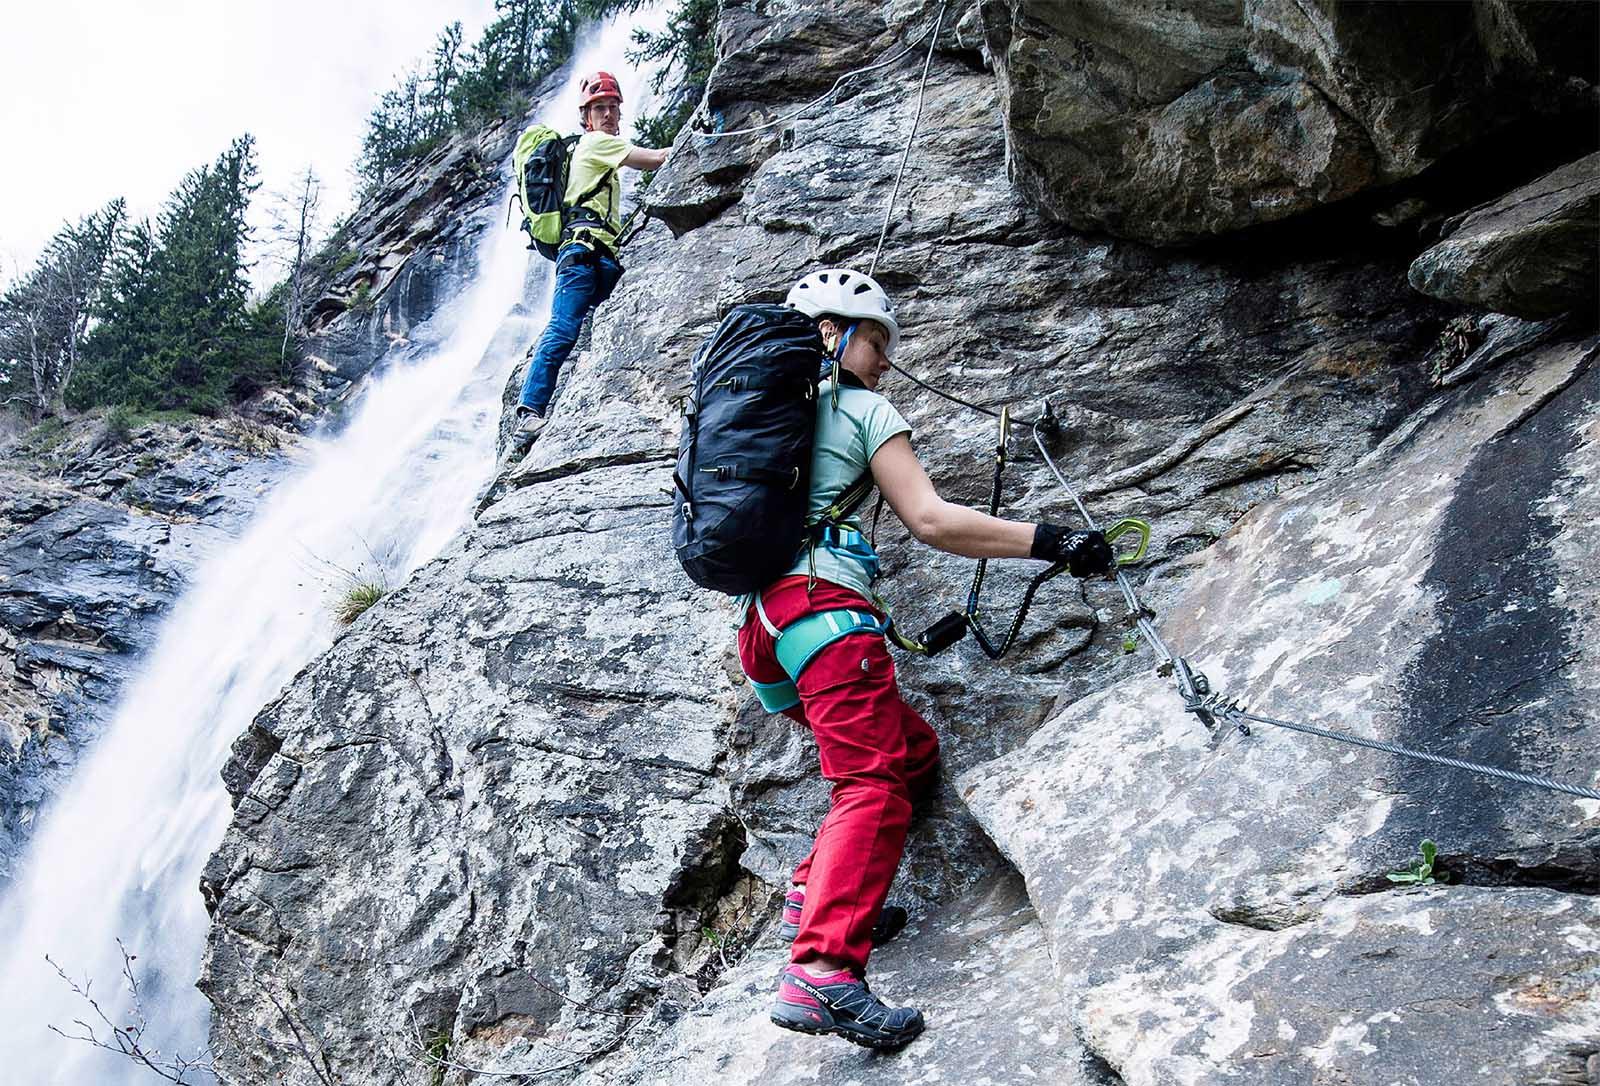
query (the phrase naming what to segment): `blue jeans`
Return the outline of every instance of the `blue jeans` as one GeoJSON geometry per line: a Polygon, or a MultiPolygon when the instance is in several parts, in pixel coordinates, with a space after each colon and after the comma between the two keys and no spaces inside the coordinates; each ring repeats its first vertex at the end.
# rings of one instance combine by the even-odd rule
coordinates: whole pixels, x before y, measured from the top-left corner
{"type": "Polygon", "coordinates": [[[621,264],[580,244],[570,243],[559,249],[556,265],[556,282],[550,318],[531,355],[531,360],[518,403],[541,415],[546,412],[562,365],[571,353],[583,321],[590,311],[608,298],[622,275],[621,264]]]}

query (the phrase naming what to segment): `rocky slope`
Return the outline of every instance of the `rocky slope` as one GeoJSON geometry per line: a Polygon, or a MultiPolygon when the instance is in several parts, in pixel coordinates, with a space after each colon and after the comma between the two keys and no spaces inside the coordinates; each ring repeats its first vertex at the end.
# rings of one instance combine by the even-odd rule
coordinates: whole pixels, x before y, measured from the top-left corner
{"type": "MultiPolygon", "coordinates": [[[[1017,653],[996,666],[968,644],[931,661],[902,660],[901,683],[945,738],[946,788],[917,822],[896,893],[914,912],[911,936],[874,957],[880,989],[928,1008],[929,1036],[889,1058],[778,1032],[763,1016],[783,950],[770,935],[774,898],[827,803],[804,729],[761,713],[737,673],[727,603],[690,588],[669,551],[670,474],[689,355],[729,305],[777,298],[807,268],[870,261],[907,125],[910,59],[888,76],[850,81],[828,109],[751,136],[685,131],[651,195],[661,220],[630,248],[627,274],[568,370],[551,427],[493,488],[475,525],[307,668],[238,740],[227,774],[236,816],[202,883],[214,921],[204,974],[219,1068],[227,1082],[467,1082],[484,1071],[590,1083],[724,1082],[1401,1083],[1585,1083],[1600,1060],[1600,805],[1407,763],[1285,732],[1208,734],[1142,653],[1124,654],[1121,595],[1109,583],[1051,584],[1017,653]],[[1426,835],[1440,840],[1449,884],[1403,893],[1386,882],[1426,835]]],[[[1406,276],[1425,249],[1475,228],[1471,209],[1592,151],[1593,52],[1570,52],[1589,12],[1484,2],[1449,46],[1461,78],[1421,96],[1405,43],[1432,6],[1310,4],[1040,5],[988,1],[947,10],[918,137],[878,268],[906,327],[900,362],[963,397],[1033,417],[1048,398],[1067,427],[1053,447],[1101,517],[1145,516],[1157,530],[1140,586],[1169,639],[1223,688],[1265,711],[1596,785],[1596,656],[1584,638],[1600,594],[1582,526],[1595,515],[1594,366],[1600,340],[1581,304],[1532,321],[1418,293],[1406,276]],[[1564,136],[1510,178],[1498,132],[1521,121],[1564,136]],[[1105,143],[1052,128],[1085,86],[1096,88],[1105,143]],[[1427,167],[1476,150],[1494,163],[1500,189],[1481,192],[1479,171],[1427,167]],[[1233,171],[1232,147],[1271,143],[1276,172],[1233,171]],[[1149,111],[1233,134],[1219,143],[1159,131],[1149,111]],[[1476,126],[1486,72],[1511,70],[1518,81],[1476,126]],[[1295,137],[1310,101],[1337,122],[1324,139],[1295,137]],[[1061,188],[1110,211],[1089,221],[1046,198],[1061,188]],[[1365,165],[1321,186],[1330,147],[1365,165]],[[1091,171],[1082,154],[1122,163],[1144,180],[1091,171]],[[1230,166],[1192,176],[1167,151],[1230,166]],[[1252,228],[1177,252],[1149,246],[1252,228]]],[[[776,118],[907,42],[936,16],[933,3],[726,4],[704,122],[727,130],[776,118]]],[[[942,494],[974,504],[985,499],[994,424],[892,376],[887,383],[942,494]]],[[[913,629],[961,598],[970,564],[919,547],[886,518],[887,594],[913,629]]],[[[1005,508],[1019,518],[1068,518],[1070,507],[1023,434],[1014,436],[1005,508]]],[[[1001,615],[1029,570],[1012,562],[989,585],[1001,615]]]]}

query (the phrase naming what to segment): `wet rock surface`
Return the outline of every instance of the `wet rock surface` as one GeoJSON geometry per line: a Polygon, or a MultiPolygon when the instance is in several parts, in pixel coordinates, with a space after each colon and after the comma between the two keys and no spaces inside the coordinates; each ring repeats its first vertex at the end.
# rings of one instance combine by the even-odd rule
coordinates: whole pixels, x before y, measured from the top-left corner
{"type": "MultiPolygon", "coordinates": [[[[1255,735],[1207,734],[1158,679],[1139,677],[1084,698],[1040,729],[1023,748],[960,778],[962,798],[1024,875],[1052,944],[1066,1014],[1128,1082],[1284,1081],[1315,1081],[1337,1069],[1356,1082],[1431,1083],[1470,1073],[1496,1083],[1576,1081],[1600,1012],[1593,995],[1600,967],[1600,805],[1258,726],[1255,735]],[[1424,836],[1442,842],[1450,885],[1418,897],[1394,892],[1385,873],[1402,868],[1424,836]],[[1439,1051],[1440,1030],[1477,1041],[1439,1051]],[[1528,994],[1545,985],[1562,995],[1543,1002],[1528,994]]],[[[1595,665],[1591,651],[1566,639],[1600,599],[1594,570],[1549,518],[1579,524],[1594,516],[1596,449],[1591,432],[1600,342],[1591,338],[1511,367],[1378,449],[1345,478],[1316,484],[1251,512],[1215,547],[1172,607],[1162,633],[1222,690],[1263,713],[1594,786],[1597,721],[1585,708],[1595,665]],[[1533,616],[1561,616],[1548,637],[1517,626],[1533,616]]]]}
{"type": "Polygon", "coordinates": [[[430,317],[477,269],[473,258],[483,209],[499,192],[493,168],[517,133],[503,125],[447,141],[396,179],[384,198],[367,205],[339,232],[343,248],[312,310],[310,356],[291,384],[257,391],[225,419],[170,419],[128,427],[89,415],[45,424],[0,452],[0,887],[5,882],[40,810],[70,777],[84,749],[101,733],[111,706],[194,567],[209,550],[232,537],[293,456],[296,438],[322,425],[337,426],[344,401],[359,395],[378,360],[430,317]]]}
{"type": "Polygon", "coordinates": [[[1600,155],[1596,153],[1575,161],[1445,225],[1445,239],[1419,256],[1408,273],[1412,285],[1430,296],[1532,319],[1552,318],[1571,311],[1591,314],[1600,300],[1600,155]]]}
{"type": "MultiPolygon", "coordinates": [[[[365,616],[259,716],[226,771],[236,816],[204,879],[214,923],[202,986],[214,1005],[213,1044],[226,1080],[316,1083],[313,1060],[351,1084],[414,1082],[442,1052],[447,1083],[483,1068],[598,1083],[798,1077],[807,1058],[859,1081],[1000,1081],[1429,1083],[1483,1066],[1509,1084],[1520,1067],[1571,1078],[1594,1027],[1594,806],[1414,770],[1283,733],[1212,742],[1143,653],[1123,654],[1122,597],[1112,584],[1055,581],[1040,596],[1017,653],[996,666],[968,643],[932,661],[900,660],[901,684],[944,741],[946,788],[917,821],[896,890],[918,931],[875,955],[871,977],[896,999],[937,1009],[928,1035],[901,1059],[780,1033],[762,1021],[781,950],[764,941],[781,885],[827,805],[808,733],[756,709],[732,653],[732,607],[691,587],[669,551],[670,474],[691,353],[731,305],[775,299],[817,265],[871,261],[907,122],[905,80],[847,82],[830,106],[775,133],[723,137],[686,129],[651,190],[674,230],[648,229],[629,249],[628,272],[566,368],[549,429],[488,481],[476,525],[365,616]],[[1439,839],[1453,884],[1417,893],[1380,892],[1426,834],[1439,839]],[[1026,1009],[1022,1032],[978,1028],[1026,1009]],[[960,1021],[967,994],[986,1006],[960,1021]]],[[[1007,183],[1005,161],[1040,151],[1026,131],[996,123],[1017,101],[956,36],[940,35],[919,135],[877,268],[906,330],[898,363],[963,398],[1031,420],[1048,397],[1066,430],[1048,444],[1099,517],[1144,516],[1157,532],[1139,584],[1169,636],[1223,687],[1280,711],[1562,776],[1593,772],[1592,669],[1582,639],[1597,582],[1577,527],[1591,518],[1594,334],[1581,322],[1467,318],[1471,333],[1443,336],[1461,311],[1413,292],[1405,273],[1422,246],[1343,227],[1174,254],[1063,228],[1007,183]]],[[[725,129],[793,110],[848,69],[887,57],[932,17],[932,7],[729,5],[708,105],[725,129]]],[[[987,500],[995,425],[893,375],[884,382],[943,496],[975,506],[987,500]]],[[[889,601],[916,630],[964,598],[972,565],[920,547],[887,515],[879,535],[889,601]]],[[[1019,519],[1076,520],[1021,423],[1001,508],[1019,519]]],[[[993,567],[985,598],[1004,617],[1036,565],[993,567]]],[[[1185,5],[1184,19],[1227,23],[1228,5],[1185,5]]],[[[1210,69],[1140,65],[1178,84],[1210,69]]]]}

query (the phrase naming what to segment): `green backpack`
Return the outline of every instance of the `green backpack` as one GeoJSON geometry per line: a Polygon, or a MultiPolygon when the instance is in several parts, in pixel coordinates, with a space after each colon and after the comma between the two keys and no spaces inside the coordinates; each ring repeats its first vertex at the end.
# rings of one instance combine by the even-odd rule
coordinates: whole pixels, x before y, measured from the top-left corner
{"type": "MultiPolygon", "coordinates": [[[[517,185],[516,197],[523,210],[523,228],[530,237],[530,246],[547,259],[556,260],[569,206],[564,204],[571,154],[581,135],[562,136],[548,125],[534,124],[521,133],[513,151],[513,168],[517,185]]],[[[596,194],[610,179],[609,171],[590,192],[584,194],[576,203],[581,205],[596,194]]]]}

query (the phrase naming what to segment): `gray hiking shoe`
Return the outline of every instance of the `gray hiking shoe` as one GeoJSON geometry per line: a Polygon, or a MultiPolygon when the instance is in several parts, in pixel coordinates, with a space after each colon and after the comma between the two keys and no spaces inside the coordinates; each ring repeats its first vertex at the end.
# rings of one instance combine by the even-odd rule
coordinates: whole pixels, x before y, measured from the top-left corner
{"type": "Polygon", "coordinates": [[[771,1022],[783,1028],[809,1034],[834,1034],[863,1047],[885,1050],[898,1049],[917,1037],[926,1027],[921,1012],[913,1008],[892,1008],[872,994],[867,984],[845,970],[822,977],[812,977],[800,965],[789,965],[782,974],[778,994],[770,1013],[771,1022]]]}
{"type": "Polygon", "coordinates": [[[530,441],[538,436],[548,424],[549,419],[528,409],[518,408],[518,423],[512,437],[519,441],[530,441]]]}

